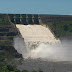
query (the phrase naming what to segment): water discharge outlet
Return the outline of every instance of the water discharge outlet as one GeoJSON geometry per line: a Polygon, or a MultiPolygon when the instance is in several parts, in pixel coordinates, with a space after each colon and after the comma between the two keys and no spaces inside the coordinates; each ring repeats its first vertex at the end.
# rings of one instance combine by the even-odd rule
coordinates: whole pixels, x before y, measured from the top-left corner
{"type": "MultiPolygon", "coordinates": [[[[19,30],[21,34],[24,39],[24,43],[23,40],[19,38],[15,38],[14,43],[15,41],[15,45],[14,45],[16,49],[17,49],[20,54],[21,52],[24,58],[30,58],[28,57],[33,58],[46,58],[46,54],[48,54],[48,56],[47,57],[51,55],[51,57],[53,57],[53,53],[52,49],[55,50],[54,48],[53,47],[55,44],[60,43],[60,40],[55,38],[55,37],[49,29],[44,26],[40,25],[23,25],[19,24],[21,25],[17,24],[16,26],[19,30]],[[19,48],[21,49],[18,49],[19,48]],[[47,51],[44,51],[45,50],[47,51]]],[[[53,60],[55,58],[56,59],[54,56],[53,60]]],[[[55,52],[57,51],[53,51],[55,52]]]]}

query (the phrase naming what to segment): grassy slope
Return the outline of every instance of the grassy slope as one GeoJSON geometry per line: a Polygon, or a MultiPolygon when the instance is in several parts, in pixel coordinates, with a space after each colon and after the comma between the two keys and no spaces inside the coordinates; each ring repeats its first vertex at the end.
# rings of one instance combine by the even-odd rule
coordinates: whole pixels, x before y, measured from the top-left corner
{"type": "Polygon", "coordinates": [[[57,37],[72,36],[72,16],[67,16],[68,15],[64,16],[64,15],[41,15],[41,17],[44,24],[47,24],[52,30],[57,37]],[[50,21],[48,20],[49,18],[51,19],[50,17],[52,17],[52,20],[50,21]],[[61,18],[61,19],[57,19],[57,18],[61,18]],[[48,19],[47,18],[48,18],[48,19]],[[65,18],[66,18],[66,19],[65,18]],[[47,19],[47,20],[46,20],[47,19]]]}
{"type": "MultiPolygon", "coordinates": [[[[6,34],[3,36],[1,36],[1,33],[4,33],[2,34],[7,33],[12,32],[16,32],[16,29],[14,28],[13,27],[10,22],[9,23],[8,16],[5,14],[0,14],[0,70],[4,69],[2,68],[7,65],[7,62],[13,58],[14,58],[15,53],[17,53],[15,49],[14,48],[11,43],[13,42],[13,36],[9,36],[8,38],[7,34],[6,34]],[[9,29],[9,31],[4,31],[4,29],[9,29]]],[[[0,72],[1,72],[2,71],[0,71],[0,72]]]]}
{"type": "Polygon", "coordinates": [[[4,26],[9,25],[10,27],[11,24],[9,22],[6,14],[0,14],[0,26],[4,26]]]}

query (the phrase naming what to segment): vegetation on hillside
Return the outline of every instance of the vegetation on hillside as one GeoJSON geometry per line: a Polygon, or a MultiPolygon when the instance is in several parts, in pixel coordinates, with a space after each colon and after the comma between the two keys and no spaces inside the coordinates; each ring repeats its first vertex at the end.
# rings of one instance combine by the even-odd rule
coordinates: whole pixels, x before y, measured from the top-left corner
{"type": "Polygon", "coordinates": [[[9,21],[8,20],[7,14],[0,14],[0,26],[2,26],[11,25],[9,21]]]}
{"type": "Polygon", "coordinates": [[[9,70],[6,71],[7,68],[7,66],[6,66],[11,59],[17,57],[21,57],[21,55],[17,53],[18,52],[14,49],[13,44],[13,37],[17,35],[17,31],[15,27],[9,22],[8,15],[6,14],[0,14],[0,72],[13,72],[11,71],[7,71],[9,70]]]}
{"type": "Polygon", "coordinates": [[[24,71],[17,70],[15,66],[7,65],[3,67],[2,66],[4,65],[0,65],[1,67],[0,68],[0,72],[44,72],[42,71],[32,71],[22,70],[24,71]]]}
{"type": "Polygon", "coordinates": [[[43,15],[45,16],[41,16],[43,23],[49,26],[52,31],[53,31],[57,38],[58,37],[71,36],[72,36],[72,16],[59,16],[55,15],[57,16],[53,15],[55,16],[49,15],[50,16],[46,15],[47,16],[43,15]]]}

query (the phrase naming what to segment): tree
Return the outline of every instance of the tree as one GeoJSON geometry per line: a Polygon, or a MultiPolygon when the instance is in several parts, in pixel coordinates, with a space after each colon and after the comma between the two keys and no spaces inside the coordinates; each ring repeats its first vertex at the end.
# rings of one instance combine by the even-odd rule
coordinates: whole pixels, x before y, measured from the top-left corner
{"type": "Polygon", "coordinates": [[[13,67],[11,65],[7,65],[7,69],[10,71],[14,71],[13,67]]]}
{"type": "Polygon", "coordinates": [[[68,31],[68,29],[69,29],[67,25],[62,26],[64,27],[64,31],[68,31]]]}

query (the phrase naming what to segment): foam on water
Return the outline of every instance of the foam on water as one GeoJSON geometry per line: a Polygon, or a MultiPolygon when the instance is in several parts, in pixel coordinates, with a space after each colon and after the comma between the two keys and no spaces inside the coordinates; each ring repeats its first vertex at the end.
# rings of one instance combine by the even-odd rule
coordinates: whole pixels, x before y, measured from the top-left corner
{"type": "Polygon", "coordinates": [[[19,30],[21,34],[24,39],[24,41],[20,38],[15,38],[14,41],[14,45],[17,51],[22,54],[24,58],[29,58],[29,57],[33,59],[38,58],[47,59],[47,60],[62,61],[72,61],[71,55],[72,53],[71,54],[72,48],[71,49],[72,45],[71,44],[72,42],[65,41],[62,43],[54,37],[55,36],[51,33],[49,29],[44,27],[40,25],[26,25],[28,26],[24,25],[16,25],[19,30]],[[31,48],[34,47],[36,48],[31,48]],[[48,37],[50,38],[47,38],[48,37]]]}

